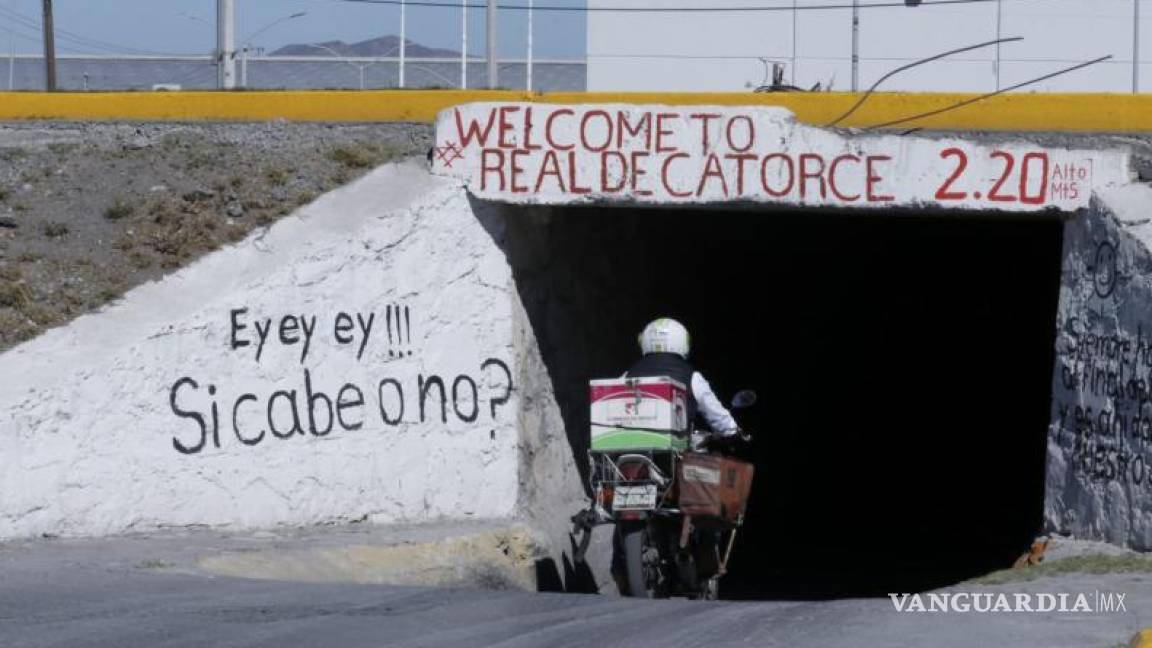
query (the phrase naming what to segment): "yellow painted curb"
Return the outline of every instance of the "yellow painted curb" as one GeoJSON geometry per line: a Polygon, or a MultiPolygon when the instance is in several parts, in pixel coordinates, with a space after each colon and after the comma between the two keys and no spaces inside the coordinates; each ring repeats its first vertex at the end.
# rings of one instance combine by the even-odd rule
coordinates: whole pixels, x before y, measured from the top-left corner
{"type": "MultiPolygon", "coordinates": [[[[478,101],[529,101],[570,104],[593,103],[633,103],[687,105],[774,105],[791,109],[804,122],[823,126],[846,112],[861,96],[853,93],[531,93],[519,91],[385,90],[379,91],[165,92],[71,93],[0,93],[0,120],[63,119],[67,120],[260,121],[272,120],[350,122],[432,122],[440,109],[463,103],[478,101]]],[[[1152,131],[1152,95],[1112,94],[1036,94],[1003,94],[892,127],[899,129],[922,128],[956,130],[1066,131],[1152,131]]],[[[980,95],[937,93],[878,93],[869,97],[862,107],[839,125],[864,128],[953,107],[980,95]]]]}
{"type": "Polygon", "coordinates": [[[1128,645],[1128,648],[1152,648],[1152,628],[1146,628],[1133,636],[1128,645]]]}

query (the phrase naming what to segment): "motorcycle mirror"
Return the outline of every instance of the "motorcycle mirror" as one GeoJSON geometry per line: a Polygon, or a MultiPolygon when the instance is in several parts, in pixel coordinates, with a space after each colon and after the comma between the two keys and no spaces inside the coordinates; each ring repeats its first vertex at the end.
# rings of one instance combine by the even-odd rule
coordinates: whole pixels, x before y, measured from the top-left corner
{"type": "Polygon", "coordinates": [[[746,389],[738,392],[733,396],[731,404],[732,408],[737,409],[750,407],[756,403],[757,399],[757,395],[755,391],[746,389]]]}

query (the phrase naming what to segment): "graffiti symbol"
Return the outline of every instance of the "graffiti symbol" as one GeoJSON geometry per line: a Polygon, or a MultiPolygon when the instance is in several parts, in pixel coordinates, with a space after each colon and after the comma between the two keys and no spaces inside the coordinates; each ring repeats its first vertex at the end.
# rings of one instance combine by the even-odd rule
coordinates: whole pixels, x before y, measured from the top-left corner
{"type": "Polygon", "coordinates": [[[1097,245],[1095,260],[1093,267],[1089,268],[1093,274],[1093,282],[1096,294],[1099,298],[1106,298],[1110,296],[1115,288],[1118,276],[1116,250],[1114,245],[1106,240],[1097,245]]]}
{"type": "Polygon", "coordinates": [[[454,161],[463,158],[462,151],[454,142],[448,141],[443,147],[434,147],[434,152],[437,158],[444,163],[445,168],[451,168],[454,161]]]}

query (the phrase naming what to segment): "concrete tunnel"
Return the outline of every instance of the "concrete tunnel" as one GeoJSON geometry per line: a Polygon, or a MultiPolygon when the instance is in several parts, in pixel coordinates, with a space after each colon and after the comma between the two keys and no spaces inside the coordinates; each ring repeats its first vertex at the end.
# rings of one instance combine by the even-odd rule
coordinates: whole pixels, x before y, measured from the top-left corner
{"type": "Polygon", "coordinates": [[[382,525],[437,523],[487,531],[463,542],[444,584],[478,573],[516,587],[610,592],[608,527],[599,528],[582,563],[569,517],[587,503],[588,379],[618,375],[637,357],[636,334],[654,316],[676,316],[693,332],[693,361],[723,397],[753,387],[761,401],[739,417],[757,435],[751,507],[722,590],[730,598],[828,598],[926,590],[1007,566],[1040,534],[1061,534],[1152,550],[1152,244],[1146,215],[1152,192],[1134,173],[1130,149],[1051,147],[1021,138],[913,137],[838,132],[805,125],[780,108],[474,103],[442,111],[430,160],[386,165],[269,228],[4,354],[6,371],[22,379],[0,383],[0,540],[50,536],[91,537],[176,528],[246,530],[358,522],[382,525]]]}
{"type": "Polygon", "coordinates": [[[693,336],[693,362],[723,395],[749,386],[762,395],[759,404],[739,417],[758,436],[751,455],[758,469],[748,519],[737,544],[725,591],[730,597],[843,597],[928,589],[1005,567],[1024,551],[1042,528],[1046,428],[1060,269],[1062,222],[1055,217],[978,217],[900,210],[870,213],[770,208],[511,207],[503,210],[507,220],[506,250],[556,392],[575,458],[587,452],[587,379],[618,375],[636,356],[635,334],[655,316],[670,315],[687,324],[693,336]]]}

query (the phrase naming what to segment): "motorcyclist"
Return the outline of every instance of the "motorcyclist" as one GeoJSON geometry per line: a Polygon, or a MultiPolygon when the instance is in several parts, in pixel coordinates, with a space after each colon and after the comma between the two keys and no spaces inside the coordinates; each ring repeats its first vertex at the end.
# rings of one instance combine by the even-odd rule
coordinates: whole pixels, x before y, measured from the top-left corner
{"type": "MultiPolygon", "coordinates": [[[[687,329],[679,322],[670,318],[659,318],[649,323],[638,337],[643,356],[629,368],[624,377],[630,378],[667,376],[688,387],[688,406],[687,419],[692,427],[692,449],[698,452],[708,451],[714,444],[729,442],[738,438],[747,441],[749,437],[744,434],[729,411],[715,395],[707,380],[688,361],[690,338],[687,329]],[[697,414],[701,416],[711,430],[711,434],[699,432],[694,428],[697,414]]],[[[721,531],[717,529],[693,529],[692,560],[685,559],[686,554],[680,555],[681,578],[694,590],[696,582],[707,581],[714,589],[720,564],[721,531]]]]}
{"type": "MultiPolygon", "coordinates": [[[[688,420],[690,425],[694,424],[698,412],[712,431],[712,436],[721,439],[746,438],[731,414],[715,395],[707,380],[688,361],[690,338],[687,329],[679,322],[670,318],[659,318],[649,323],[639,335],[639,343],[643,356],[629,368],[625,375],[629,378],[667,376],[688,387],[688,420]]],[[[709,434],[692,431],[693,450],[706,450],[709,440],[709,434]]]]}

